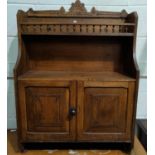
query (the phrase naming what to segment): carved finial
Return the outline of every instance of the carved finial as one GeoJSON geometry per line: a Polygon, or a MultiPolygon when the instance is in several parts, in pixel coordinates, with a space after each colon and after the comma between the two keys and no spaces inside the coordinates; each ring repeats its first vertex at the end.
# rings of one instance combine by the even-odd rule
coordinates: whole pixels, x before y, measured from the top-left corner
{"type": "Polygon", "coordinates": [[[34,12],[35,11],[31,8],[27,11],[28,15],[34,12]]]}
{"type": "Polygon", "coordinates": [[[27,11],[29,12],[33,12],[33,9],[31,8],[27,11]]]}
{"type": "Polygon", "coordinates": [[[64,7],[61,7],[60,10],[61,14],[65,13],[65,11],[64,7]]]}
{"type": "Polygon", "coordinates": [[[34,11],[31,7],[27,12],[28,16],[34,12],[34,11]]]}
{"type": "Polygon", "coordinates": [[[17,15],[17,17],[18,19],[24,17],[22,16],[26,16],[26,12],[22,10],[18,10],[17,15]]]}
{"type": "Polygon", "coordinates": [[[122,10],[121,13],[121,17],[126,17],[128,15],[126,11],[127,10],[122,10]]]}
{"type": "Polygon", "coordinates": [[[76,2],[74,3],[72,3],[72,5],[70,9],[69,10],[70,13],[75,14],[83,14],[87,12],[87,11],[83,3],[80,2],[80,0],[76,0],[76,2]]]}
{"type": "Polygon", "coordinates": [[[91,12],[94,16],[97,12],[97,11],[95,7],[94,6],[91,10],[91,12]]]}

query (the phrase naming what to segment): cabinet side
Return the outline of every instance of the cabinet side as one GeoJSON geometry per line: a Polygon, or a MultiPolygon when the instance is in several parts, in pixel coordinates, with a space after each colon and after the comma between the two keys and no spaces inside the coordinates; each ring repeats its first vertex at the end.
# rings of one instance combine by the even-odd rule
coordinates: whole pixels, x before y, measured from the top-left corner
{"type": "Polygon", "coordinates": [[[21,136],[21,126],[20,121],[19,106],[18,101],[19,103],[18,95],[19,97],[18,86],[18,77],[22,72],[24,59],[23,58],[22,46],[21,31],[20,21],[22,20],[25,14],[24,11],[20,10],[19,10],[17,14],[17,21],[18,37],[18,55],[14,69],[14,81],[15,95],[16,111],[17,128],[17,132],[18,146],[20,150],[21,151],[23,152],[24,151],[24,147],[23,146],[20,142],[21,136]]]}
{"type": "Polygon", "coordinates": [[[132,12],[132,13],[128,15],[127,20],[129,22],[134,22],[135,24],[134,34],[133,43],[133,52],[132,50],[133,54],[132,52],[133,58],[132,56],[133,60],[132,62],[133,64],[133,69],[131,69],[131,75],[135,77],[133,78],[136,78],[135,87],[134,102],[133,115],[132,120],[133,118],[132,123],[132,147],[134,142],[135,125],[136,115],[137,105],[138,93],[139,83],[140,73],[136,57],[136,48],[137,32],[138,20],[138,16],[137,12],[132,12]]]}

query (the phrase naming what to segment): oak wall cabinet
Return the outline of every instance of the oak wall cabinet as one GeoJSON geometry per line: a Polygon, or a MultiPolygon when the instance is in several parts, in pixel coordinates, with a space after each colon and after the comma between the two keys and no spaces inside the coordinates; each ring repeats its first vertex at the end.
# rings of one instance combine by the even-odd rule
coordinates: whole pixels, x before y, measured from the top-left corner
{"type": "Polygon", "coordinates": [[[84,4],[77,0],[67,12],[62,6],[60,10],[48,11],[35,11],[30,9],[26,12],[19,10],[17,15],[19,46],[19,56],[14,70],[16,94],[17,121],[18,129],[18,138],[20,149],[25,143],[36,142],[101,142],[105,143],[108,142],[117,143],[121,142],[133,145],[135,119],[139,73],[135,57],[136,36],[137,26],[137,12],[129,14],[124,10],[121,12],[109,12],[97,11],[94,7],[89,13],[85,8],[84,4]]]}

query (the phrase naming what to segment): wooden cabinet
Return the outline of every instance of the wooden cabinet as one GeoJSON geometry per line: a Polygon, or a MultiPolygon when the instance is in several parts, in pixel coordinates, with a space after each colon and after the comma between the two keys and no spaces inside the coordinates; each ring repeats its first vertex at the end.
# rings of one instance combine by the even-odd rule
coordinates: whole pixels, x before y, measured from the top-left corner
{"type": "Polygon", "coordinates": [[[19,46],[19,56],[14,71],[15,79],[16,99],[18,135],[19,146],[23,146],[28,143],[33,142],[71,142],[73,143],[82,142],[124,143],[133,145],[135,115],[136,117],[136,101],[137,97],[139,72],[135,57],[137,21],[137,16],[136,12],[129,14],[124,10],[121,12],[111,12],[97,11],[94,7],[91,12],[87,12],[83,4],[78,0],[72,6],[67,13],[63,7],[57,11],[34,11],[31,9],[26,12],[20,10],[17,15],[19,46]]]}

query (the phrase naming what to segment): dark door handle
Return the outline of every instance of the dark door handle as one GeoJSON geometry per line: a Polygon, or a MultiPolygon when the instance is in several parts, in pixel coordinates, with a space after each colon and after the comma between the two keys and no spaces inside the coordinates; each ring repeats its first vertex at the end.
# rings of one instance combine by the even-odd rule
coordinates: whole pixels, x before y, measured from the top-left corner
{"type": "Polygon", "coordinates": [[[70,108],[69,113],[71,116],[75,116],[77,111],[76,110],[75,108],[70,108]]]}

